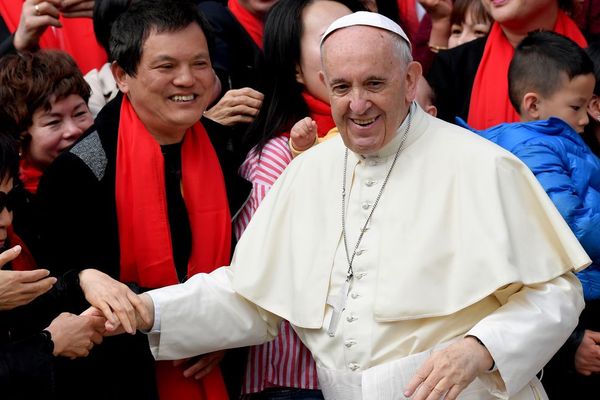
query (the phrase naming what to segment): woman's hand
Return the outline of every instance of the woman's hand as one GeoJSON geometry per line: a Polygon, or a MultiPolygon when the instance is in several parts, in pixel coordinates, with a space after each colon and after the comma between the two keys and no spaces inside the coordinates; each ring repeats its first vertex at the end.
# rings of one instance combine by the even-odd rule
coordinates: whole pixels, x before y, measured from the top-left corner
{"type": "Polygon", "coordinates": [[[218,103],[204,113],[205,117],[225,126],[231,126],[240,123],[249,123],[253,121],[261,106],[264,97],[263,94],[251,88],[247,87],[245,88],[228,90],[224,96],[220,99],[218,103]]]}
{"type": "Polygon", "coordinates": [[[49,291],[56,282],[56,278],[48,276],[50,271],[43,269],[38,269],[30,271],[9,271],[1,269],[4,265],[13,260],[21,253],[21,246],[16,246],[1,253],[0,252],[0,310],[9,310],[27,304],[39,296],[49,291]]]}
{"type": "Polygon", "coordinates": [[[111,325],[115,327],[122,325],[125,331],[131,334],[135,333],[137,325],[136,313],[139,314],[142,320],[147,321],[151,319],[149,312],[137,295],[124,284],[115,280],[106,274],[95,269],[84,269],[79,275],[80,285],[88,302],[102,312],[111,325]]]}
{"type": "Polygon", "coordinates": [[[35,49],[39,44],[39,40],[42,35],[49,26],[60,27],[62,26],[59,20],[61,0],[26,0],[23,4],[20,22],[14,34],[13,44],[16,50],[21,51],[25,51],[35,49]]]}

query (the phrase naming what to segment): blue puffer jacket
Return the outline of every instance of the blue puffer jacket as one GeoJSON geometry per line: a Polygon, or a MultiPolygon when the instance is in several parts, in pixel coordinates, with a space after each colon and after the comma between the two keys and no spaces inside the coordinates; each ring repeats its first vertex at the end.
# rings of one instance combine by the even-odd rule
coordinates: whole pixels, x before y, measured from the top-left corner
{"type": "Polygon", "coordinates": [[[592,260],[594,264],[577,274],[583,285],[585,300],[600,299],[600,160],[592,152],[579,135],[566,123],[557,117],[548,120],[525,123],[508,123],[480,131],[469,128],[463,120],[458,123],[508,150],[524,162],[535,175],[592,260]]]}

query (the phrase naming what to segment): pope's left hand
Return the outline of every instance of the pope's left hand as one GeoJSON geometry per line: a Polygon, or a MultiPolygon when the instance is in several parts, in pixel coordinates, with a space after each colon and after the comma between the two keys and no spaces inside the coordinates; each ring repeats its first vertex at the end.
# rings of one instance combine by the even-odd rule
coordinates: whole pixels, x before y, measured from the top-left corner
{"type": "Polygon", "coordinates": [[[466,337],[461,340],[443,349],[432,354],[417,371],[409,383],[404,395],[409,398],[414,395],[413,400],[455,400],[460,393],[479,375],[489,370],[493,364],[493,359],[488,350],[473,337],[466,337]]]}
{"type": "Polygon", "coordinates": [[[212,371],[220,362],[224,357],[226,351],[223,350],[195,357],[173,361],[174,366],[185,366],[183,373],[184,377],[197,380],[201,379],[212,371]]]}

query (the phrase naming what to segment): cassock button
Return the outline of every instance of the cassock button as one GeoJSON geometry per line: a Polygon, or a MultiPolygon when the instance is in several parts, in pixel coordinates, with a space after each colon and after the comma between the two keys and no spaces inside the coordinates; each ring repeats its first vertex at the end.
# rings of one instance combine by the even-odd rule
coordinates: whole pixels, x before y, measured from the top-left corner
{"type": "Polygon", "coordinates": [[[357,299],[359,296],[359,294],[355,292],[351,293],[351,298],[353,299],[357,299]]]}
{"type": "Polygon", "coordinates": [[[359,249],[361,250],[356,251],[356,255],[358,256],[362,255],[365,251],[365,249],[359,249]]]}
{"type": "Polygon", "coordinates": [[[350,348],[357,343],[355,342],[357,341],[350,339],[349,339],[344,342],[345,347],[350,348]]]}
{"type": "Polygon", "coordinates": [[[355,321],[359,318],[351,315],[346,317],[347,323],[348,321],[350,323],[355,321]]]}
{"type": "Polygon", "coordinates": [[[378,161],[374,159],[370,159],[369,161],[368,159],[367,165],[372,166],[376,166],[378,163],[378,161]]]}
{"type": "Polygon", "coordinates": [[[367,274],[366,272],[360,272],[362,273],[358,273],[356,276],[356,278],[360,280],[360,279],[364,278],[367,274]]]}
{"type": "Polygon", "coordinates": [[[366,181],[365,184],[368,187],[374,186],[373,185],[377,182],[375,181],[370,179],[366,181]]]}
{"type": "Polygon", "coordinates": [[[362,205],[362,208],[365,210],[369,209],[371,206],[372,205],[368,202],[364,202],[362,205]]]}
{"type": "Polygon", "coordinates": [[[361,367],[356,363],[349,363],[348,366],[349,369],[353,371],[355,371],[359,369],[361,367]]]}

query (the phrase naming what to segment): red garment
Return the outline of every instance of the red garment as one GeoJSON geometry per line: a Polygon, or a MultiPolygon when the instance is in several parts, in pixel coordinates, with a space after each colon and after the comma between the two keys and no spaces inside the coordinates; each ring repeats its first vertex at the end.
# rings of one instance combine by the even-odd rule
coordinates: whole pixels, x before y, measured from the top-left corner
{"type": "MultiPolygon", "coordinates": [[[[115,189],[120,248],[121,280],[125,282],[137,282],[141,287],[156,288],[178,283],[171,242],[165,186],[164,161],[160,146],[147,130],[136,114],[127,97],[123,98],[118,135],[115,189]]],[[[231,221],[223,177],[216,154],[202,125],[198,122],[186,132],[182,146],[182,190],[192,233],[192,250],[188,267],[188,276],[203,272],[209,272],[218,267],[229,264],[230,257],[231,221]]],[[[157,383],[161,399],[227,399],[227,394],[219,368],[215,368],[211,373],[200,381],[184,378],[182,369],[173,367],[172,362],[157,362],[157,383]]]]}
{"type": "Polygon", "coordinates": [[[17,245],[21,245],[21,251],[19,256],[11,262],[12,270],[17,271],[28,271],[36,269],[37,265],[31,253],[26,245],[18,235],[14,231],[11,224],[7,229],[7,242],[10,247],[9,248],[17,245]]]}
{"type": "MultiPolygon", "coordinates": [[[[510,103],[508,92],[508,81],[507,77],[509,65],[514,53],[514,49],[506,37],[499,24],[494,23],[489,34],[484,51],[474,82],[471,95],[468,119],[469,125],[476,129],[485,129],[506,122],[514,122],[519,121],[519,115],[510,103]]],[[[587,47],[587,42],[575,23],[560,10],[553,31],[566,36],[578,43],[582,47],[587,47]]]]}
{"type": "Polygon", "coordinates": [[[310,116],[317,124],[317,133],[319,137],[324,137],[331,129],[335,127],[335,123],[331,114],[331,108],[329,104],[322,101],[309,94],[309,93],[305,91],[301,94],[309,109],[310,116]]]}
{"type": "MultiPolygon", "coordinates": [[[[59,18],[63,28],[48,27],[41,37],[39,42],[40,48],[49,48],[62,50],[70,54],[75,60],[80,69],[84,74],[95,68],[98,69],[107,62],[107,57],[105,52],[101,46],[97,43],[93,28],[92,19],[88,18],[65,18],[61,15],[59,18]]],[[[0,0],[0,13],[10,32],[14,34],[20,21],[24,0],[0,0]]]]}
{"type": "Polygon", "coordinates": [[[34,195],[37,191],[38,185],[42,175],[44,172],[23,158],[21,158],[19,168],[19,178],[23,185],[26,190],[34,195]]]}
{"type": "Polygon", "coordinates": [[[418,31],[420,22],[417,13],[416,4],[416,0],[397,0],[400,20],[403,24],[402,28],[404,29],[411,42],[415,39],[418,31]]]}
{"type": "Polygon", "coordinates": [[[244,29],[250,36],[257,46],[262,50],[263,48],[263,39],[264,21],[252,13],[241,5],[238,0],[228,0],[228,7],[231,12],[244,29]]]}

